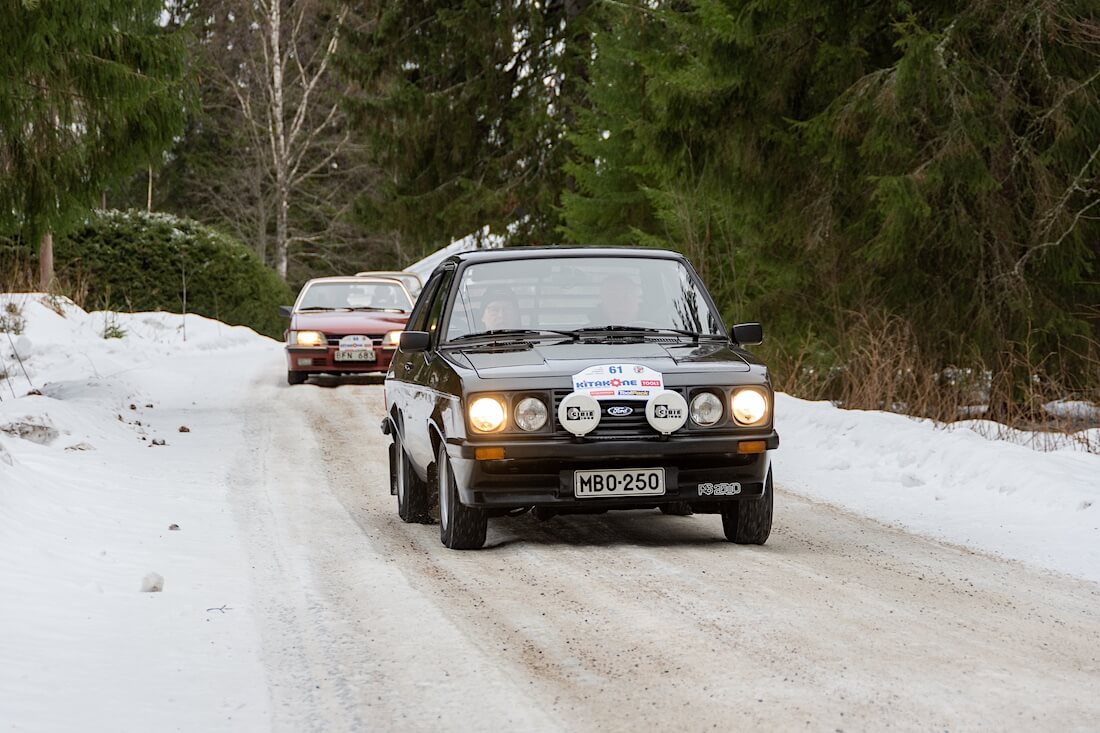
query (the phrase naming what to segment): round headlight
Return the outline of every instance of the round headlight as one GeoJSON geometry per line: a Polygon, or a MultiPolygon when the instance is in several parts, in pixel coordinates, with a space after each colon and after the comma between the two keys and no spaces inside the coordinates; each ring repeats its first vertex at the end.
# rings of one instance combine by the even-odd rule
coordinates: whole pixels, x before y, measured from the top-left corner
{"type": "Polygon", "coordinates": [[[327,343],[325,336],[321,333],[316,331],[297,331],[295,341],[297,345],[311,347],[322,346],[327,343]]]}
{"type": "Polygon", "coordinates": [[[690,406],[690,415],[693,422],[700,426],[707,427],[715,424],[721,419],[723,412],[722,402],[717,396],[709,392],[701,392],[692,399],[690,406]]]}
{"type": "Polygon", "coordinates": [[[491,397],[481,397],[474,400],[467,409],[471,425],[477,432],[493,432],[503,427],[506,419],[505,409],[498,399],[491,397]]]}
{"type": "Polygon", "coordinates": [[[400,337],[402,332],[399,330],[391,331],[386,333],[383,339],[383,347],[388,348],[397,348],[400,343],[400,337]]]}
{"type": "Polygon", "coordinates": [[[548,411],[544,401],[534,397],[528,397],[519,401],[515,408],[514,414],[515,424],[525,431],[536,431],[540,429],[546,424],[548,417],[548,411]]]}
{"type": "Polygon", "coordinates": [[[731,402],[732,415],[737,422],[743,425],[751,425],[761,422],[766,417],[768,407],[766,398],[761,392],[755,389],[743,389],[734,393],[731,402]]]}

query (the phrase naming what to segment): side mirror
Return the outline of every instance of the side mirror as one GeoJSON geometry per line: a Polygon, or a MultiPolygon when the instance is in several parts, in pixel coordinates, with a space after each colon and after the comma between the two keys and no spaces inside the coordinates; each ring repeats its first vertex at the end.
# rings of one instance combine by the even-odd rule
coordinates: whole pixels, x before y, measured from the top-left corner
{"type": "Polygon", "coordinates": [[[279,306],[278,310],[281,317],[290,318],[292,315],[292,306],[287,306],[279,306]]]}
{"type": "Polygon", "coordinates": [[[762,325],[759,323],[746,323],[733,326],[731,333],[732,340],[739,345],[744,346],[748,346],[761,344],[764,338],[762,325]]]}
{"type": "Polygon", "coordinates": [[[422,352],[428,350],[430,343],[430,333],[423,331],[402,331],[399,343],[399,350],[406,352],[422,352]]]}

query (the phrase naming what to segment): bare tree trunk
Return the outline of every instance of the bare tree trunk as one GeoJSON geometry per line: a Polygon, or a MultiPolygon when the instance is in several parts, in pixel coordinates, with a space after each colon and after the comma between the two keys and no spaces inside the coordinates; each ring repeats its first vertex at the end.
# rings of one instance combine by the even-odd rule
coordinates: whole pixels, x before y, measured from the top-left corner
{"type": "Polygon", "coordinates": [[[276,270],[283,280],[287,279],[288,265],[288,193],[285,178],[280,175],[277,180],[277,209],[275,255],[276,270]]]}
{"type": "Polygon", "coordinates": [[[272,105],[271,116],[273,124],[272,153],[276,184],[276,225],[274,258],[276,270],[282,279],[286,280],[288,267],[288,170],[289,164],[284,115],[285,111],[284,94],[284,73],[281,43],[281,13],[280,0],[272,0],[269,13],[269,31],[270,35],[271,69],[270,89],[272,105]]]}
{"type": "Polygon", "coordinates": [[[147,212],[152,212],[153,194],[153,170],[152,166],[149,166],[148,171],[148,182],[147,205],[147,212]]]}
{"type": "Polygon", "coordinates": [[[45,233],[40,240],[39,255],[39,266],[40,288],[42,292],[49,292],[51,286],[54,280],[54,264],[53,237],[52,233],[45,233]]]}

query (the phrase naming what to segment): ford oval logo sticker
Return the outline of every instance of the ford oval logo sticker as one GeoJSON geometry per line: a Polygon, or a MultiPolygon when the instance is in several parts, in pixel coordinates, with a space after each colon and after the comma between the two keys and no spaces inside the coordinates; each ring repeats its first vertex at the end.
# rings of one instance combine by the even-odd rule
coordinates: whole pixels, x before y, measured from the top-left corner
{"type": "Polygon", "coordinates": [[[623,405],[621,406],[615,406],[609,407],[607,411],[609,415],[621,417],[631,415],[633,412],[633,407],[623,405]]]}

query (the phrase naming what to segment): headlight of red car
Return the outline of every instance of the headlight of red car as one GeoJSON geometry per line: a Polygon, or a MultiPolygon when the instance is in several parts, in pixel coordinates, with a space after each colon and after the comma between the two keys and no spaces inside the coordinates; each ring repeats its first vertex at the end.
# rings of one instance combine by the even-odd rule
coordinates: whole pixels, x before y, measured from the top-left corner
{"type": "Polygon", "coordinates": [[[290,343],[297,346],[314,347],[324,346],[328,343],[323,333],[315,331],[295,331],[290,333],[290,343]]]}

